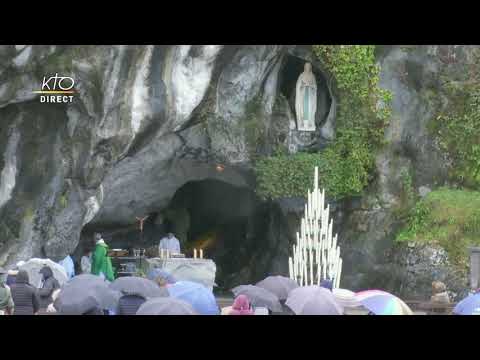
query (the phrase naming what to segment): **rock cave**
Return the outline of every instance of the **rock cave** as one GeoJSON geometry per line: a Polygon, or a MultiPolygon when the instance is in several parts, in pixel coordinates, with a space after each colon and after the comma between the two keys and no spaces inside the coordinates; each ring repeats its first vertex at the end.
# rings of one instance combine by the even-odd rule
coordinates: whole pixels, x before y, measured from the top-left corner
{"type": "Polygon", "coordinates": [[[215,179],[188,181],[176,191],[167,207],[148,213],[141,234],[138,224],[121,227],[104,227],[93,224],[86,225],[82,232],[82,239],[74,253],[74,258],[78,261],[86,249],[92,249],[94,232],[101,232],[111,248],[145,248],[151,254],[156,256],[159,240],[170,231],[179,239],[183,253],[188,257],[193,257],[193,249],[203,249],[204,257],[214,260],[217,268],[216,281],[219,290],[227,290],[242,283],[260,280],[273,270],[271,265],[278,262],[277,273],[287,272],[282,266],[283,258],[277,256],[280,247],[277,240],[289,241],[287,235],[282,236],[278,233],[286,224],[282,214],[274,204],[260,200],[251,189],[234,185],[215,179]],[[272,224],[272,222],[281,222],[280,226],[272,224]]]}

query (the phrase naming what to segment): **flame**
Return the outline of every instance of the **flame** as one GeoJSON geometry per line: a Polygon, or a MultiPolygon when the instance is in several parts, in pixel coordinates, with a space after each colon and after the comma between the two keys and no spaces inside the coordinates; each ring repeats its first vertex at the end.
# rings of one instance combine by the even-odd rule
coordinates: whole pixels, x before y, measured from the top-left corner
{"type": "Polygon", "coordinates": [[[211,247],[216,243],[217,239],[217,232],[215,231],[210,231],[200,236],[195,240],[188,245],[189,249],[191,249],[196,248],[197,250],[201,249],[205,250],[211,247]]]}

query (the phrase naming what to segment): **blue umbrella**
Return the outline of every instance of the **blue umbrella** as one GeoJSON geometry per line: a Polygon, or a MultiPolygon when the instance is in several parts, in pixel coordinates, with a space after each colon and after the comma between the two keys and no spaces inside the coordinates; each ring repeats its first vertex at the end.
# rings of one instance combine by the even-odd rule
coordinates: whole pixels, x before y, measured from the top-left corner
{"type": "Polygon", "coordinates": [[[211,291],[201,284],[189,281],[181,281],[167,287],[167,289],[171,297],[183,300],[192,305],[196,312],[202,315],[219,315],[220,313],[219,309],[214,296],[211,291]]]}
{"type": "Polygon", "coordinates": [[[455,307],[453,311],[454,314],[459,315],[480,315],[480,292],[476,292],[478,293],[472,294],[470,295],[458,303],[455,307]]]}

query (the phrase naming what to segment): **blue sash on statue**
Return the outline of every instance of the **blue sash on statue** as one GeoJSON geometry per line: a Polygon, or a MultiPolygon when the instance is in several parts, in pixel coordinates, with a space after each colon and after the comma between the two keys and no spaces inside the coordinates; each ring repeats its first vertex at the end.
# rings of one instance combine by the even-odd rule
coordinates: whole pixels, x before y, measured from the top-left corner
{"type": "Polygon", "coordinates": [[[310,98],[309,91],[309,87],[307,86],[306,85],[304,90],[303,113],[303,119],[304,121],[308,121],[310,120],[309,111],[309,96],[310,98]]]}

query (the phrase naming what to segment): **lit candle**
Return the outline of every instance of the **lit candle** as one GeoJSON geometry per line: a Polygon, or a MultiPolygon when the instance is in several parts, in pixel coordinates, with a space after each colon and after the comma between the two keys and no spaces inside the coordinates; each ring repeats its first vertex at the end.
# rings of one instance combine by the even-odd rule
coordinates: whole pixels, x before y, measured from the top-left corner
{"type": "Polygon", "coordinates": [[[203,259],[203,249],[200,249],[200,258],[203,259]]]}
{"type": "Polygon", "coordinates": [[[195,247],[194,249],[194,259],[198,258],[197,257],[197,251],[195,247]]]}

